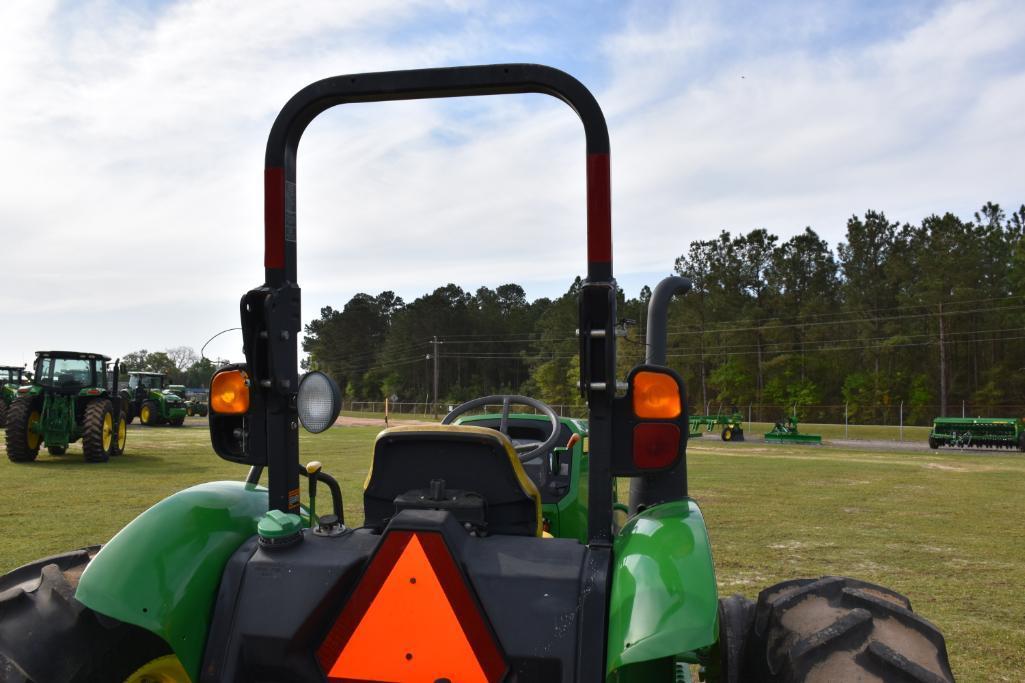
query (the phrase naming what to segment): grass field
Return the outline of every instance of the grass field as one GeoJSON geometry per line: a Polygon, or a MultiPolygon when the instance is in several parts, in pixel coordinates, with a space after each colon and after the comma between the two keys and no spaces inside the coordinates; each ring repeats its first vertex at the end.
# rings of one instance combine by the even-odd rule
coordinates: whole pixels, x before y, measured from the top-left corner
{"type": "MultiPolygon", "coordinates": [[[[960,681],[1022,681],[1025,661],[1025,456],[1007,452],[905,451],[848,447],[767,445],[753,440],[738,445],[706,437],[689,443],[691,493],[702,506],[713,543],[720,592],[755,596],[760,588],[789,577],[846,574],[887,585],[909,596],[915,609],[939,625],[945,633],[954,670],[960,681]]],[[[78,445],[62,458],[41,453],[36,463],[16,465],[0,459],[7,495],[0,505],[0,572],[47,554],[104,541],[141,511],[174,491],[203,481],[243,478],[246,469],[217,459],[209,447],[205,421],[191,419],[183,429],[130,427],[127,455],[103,465],[85,465],[78,445]]],[[[362,520],[359,497],[377,427],[342,427],[318,436],[302,435],[303,459],[318,460],[343,483],[348,521],[362,520]]]]}

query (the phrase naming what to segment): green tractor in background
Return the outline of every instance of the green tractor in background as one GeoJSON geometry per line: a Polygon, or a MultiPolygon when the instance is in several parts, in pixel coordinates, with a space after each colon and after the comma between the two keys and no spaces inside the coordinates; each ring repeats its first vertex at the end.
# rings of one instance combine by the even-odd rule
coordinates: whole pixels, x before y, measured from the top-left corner
{"type": "MultiPolygon", "coordinates": [[[[36,357],[32,383],[17,388],[17,396],[7,410],[6,431],[6,447],[8,458],[13,462],[30,462],[35,460],[42,444],[52,456],[64,455],[69,445],[81,439],[85,461],[104,462],[112,455],[123,454],[126,441],[126,404],[108,382],[107,365],[109,357],[97,354],[62,351],[38,351],[36,357]]],[[[114,377],[120,363],[114,362],[114,377]]]]}
{"type": "Polygon", "coordinates": [[[190,416],[207,417],[209,413],[209,397],[206,391],[192,394],[187,402],[187,408],[190,416]]]}
{"type": "Polygon", "coordinates": [[[4,427],[6,423],[6,417],[8,409],[10,405],[16,397],[18,388],[22,385],[23,379],[23,368],[15,366],[0,366],[0,427],[4,427]]]}
{"type": "Polygon", "coordinates": [[[173,384],[168,386],[167,391],[176,395],[183,400],[186,411],[187,417],[197,416],[202,417],[206,417],[208,413],[208,403],[205,397],[199,397],[194,395],[190,395],[187,389],[184,385],[173,384]]]}
{"type": "Polygon", "coordinates": [[[211,380],[209,429],[213,450],[223,459],[250,467],[246,482],[213,482],[180,491],[142,513],[105,545],[47,558],[0,577],[0,661],[17,681],[164,681],[218,683],[257,681],[681,683],[697,664],[705,681],[953,681],[942,635],[893,591],[848,578],[795,579],[765,589],[755,603],[739,596],[719,598],[705,520],[687,485],[688,406],[683,380],[665,365],[666,313],[670,297],[690,284],[678,277],[657,286],[650,303],[647,361],[616,381],[617,288],[612,271],[609,141],[604,116],[590,92],[568,74],[540,65],[509,64],[347,75],[316,82],[293,97],[275,120],[267,146],[265,177],[265,283],[244,294],[240,306],[246,363],[220,367],[211,380]],[[521,396],[489,396],[460,405],[439,424],[387,428],[378,435],[363,493],[363,520],[346,527],[340,485],[315,461],[301,467],[299,425],[316,434],[333,426],[342,402],[337,385],[321,372],[297,375],[301,314],[296,255],[296,153],[303,130],[323,111],[341,103],[538,92],[562,99],[580,116],[587,136],[587,277],[579,293],[580,388],[589,405],[587,422],[562,419],[541,402],[521,396]],[[616,502],[618,477],[630,478],[629,507],[616,502]],[[330,490],[331,511],[317,511],[317,486],[330,490]],[[539,411],[539,417],[511,412],[517,402],[539,411]],[[483,412],[492,402],[502,405],[499,414],[483,412]],[[300,504],[305,479],[308,505],[300,504]]]}
{"type": "Polygon", "coordinates": [[[129,424],[137,417],[142,425],[149,426],[168,424],[181,427],[187,414],[185,399],[166,387],[167,374],[155,372],[131,371],[129,375],[128,388],[120,392],[129,405],[128,420],[129,424]]]}

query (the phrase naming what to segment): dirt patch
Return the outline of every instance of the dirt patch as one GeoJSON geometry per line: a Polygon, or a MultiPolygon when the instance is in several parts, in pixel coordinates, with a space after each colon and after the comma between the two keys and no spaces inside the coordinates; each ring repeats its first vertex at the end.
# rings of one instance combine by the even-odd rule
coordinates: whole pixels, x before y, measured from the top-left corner
{"type": "Polygon", "coordinates": [[[825,597],[812,595],[803,599],[796,605],[784,612],[782,619],[782,625],[788,630],[795,632],[798,636],[803,637],[810,635],[832,624],[846,613],[844,609],[831,606],[825,597]]]}
{"type": "Polygon", "coordinates": [[[938,676],[942,675],[943,668],[940,663],[938,650],[923,634],[902,624],[895,617],[886,619],[876,619],[874,631],[872,635],[874,639],[884,643],[897,652],[922,666],[938,676]]]}
{"type": "Polygon", "coordinates": [[[945,465],[937,463],[927,463],[924,467],[931,469],[935,469],[947,471],[954,471],[961,472],[968,471],[967,468],[955,466],[945,465]]]}

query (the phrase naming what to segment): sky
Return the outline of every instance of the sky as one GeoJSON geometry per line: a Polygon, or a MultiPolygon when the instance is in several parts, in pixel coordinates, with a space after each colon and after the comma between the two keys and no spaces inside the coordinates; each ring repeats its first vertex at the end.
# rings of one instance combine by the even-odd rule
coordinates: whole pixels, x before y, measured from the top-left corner
{"type": "MultiPolygon", "coordinates": [[[[851,215],[881,209],[893,220],[914,222],[947,210],[967,219],[988,200],[1013,210],[1025,201],[1019,160],[1025,155],[1025,6],[1017,0],[954,2],[450,2],[76,1],[17,0],[0,4],[0,146],[0,239],[5,287],[0,288],[0,365],[30,363],[37,349],[64,348],[118,356],[141,348],[200,347],[216,332],[238,325],[238,298],[263,281],[263,158],[267,133],[277,112],[295,91],[322,77],[384,70],[508,62],[537,62],[567,70],[590,88],[605,111],[611,139],[614,264],[616,278],[630,296],[668,274],[691,241],[764,227],[785,239],[809,226],[836,246],[851,215]]],[[[298,277],[307,323],[327,304],[339,309],[354,293],[393,290],[408,301],[451,281],[470,291],[516,281],[531,298],[559,296],[585,267],[584,145],[581,125],[569,107],[544,95],[522,95],[442,101],[351,105],[328,110],[309,127],[298,150],[298,277]]],[[[240,336],[229,332],[210,343],[207,356],[239,359],[240,336]]]]}

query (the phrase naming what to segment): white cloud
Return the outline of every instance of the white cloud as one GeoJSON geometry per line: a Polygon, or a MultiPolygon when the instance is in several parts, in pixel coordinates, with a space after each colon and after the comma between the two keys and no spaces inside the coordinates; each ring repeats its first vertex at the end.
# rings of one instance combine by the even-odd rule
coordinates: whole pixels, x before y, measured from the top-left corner
{"type": "MultiPolygon", "coordinates": [[[[615,122],[617,218],[660,227],[654,235],[642,235],[619,250],[629,268],[655,267],[665,253],[682,253],[688,241],[714,235],[719,229],[746,230],[761,226],[789,235],[809,224],[835,242],[841,238],[847,216],[872,208],[885,210],[895,219],[917,221],[929,212],[951,210],[967,215],[987,200],[1021,203],[1020,183],[1006,161],[1025,149],[1025,130],[1018,112],[1025,101],[1021,80],[1025,71],[1018,38],[1025,29],[1025,13],[1010,3],[970,3],[947,6],[910,32],[860,48],[817,54],[781,43],[754,54],[750,47],[664,100],[615,122]]],[[[667,83],[688,66],[669,49],[663,62],[646,53],[644,63],[657,63],[667,83]]],[[[704,31],[715,38],[703,51],[721,53],[724,45],[744,43],[744,33],[704,31]]],[[[621,74],[642,66],[629,58],[616,71],[621,74]]]]}

